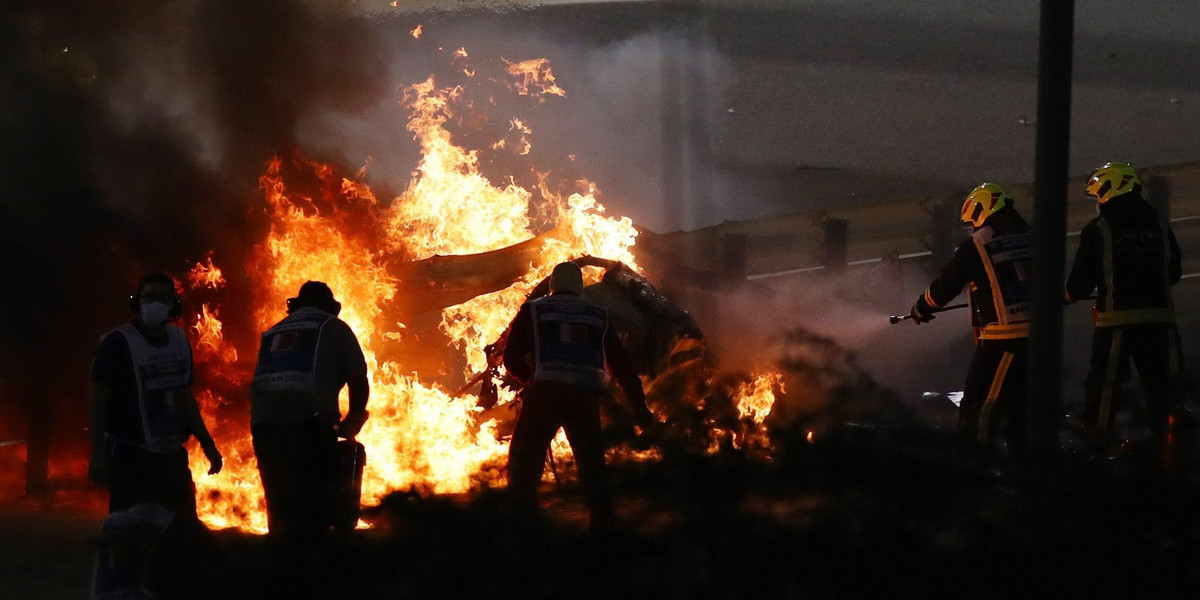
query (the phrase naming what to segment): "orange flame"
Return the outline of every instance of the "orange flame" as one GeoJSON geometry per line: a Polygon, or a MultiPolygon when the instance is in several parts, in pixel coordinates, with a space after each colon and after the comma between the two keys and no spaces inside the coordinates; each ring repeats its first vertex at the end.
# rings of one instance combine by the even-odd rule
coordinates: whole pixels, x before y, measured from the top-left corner
{"type": "MultiPolygon", "coordinates": [[[[408,125],[423,153],[406,191],[385,206],[362,181],[338,178],[332,167],[313,162],[296,164],[315,173],[327,197],[316,200],[287,190],[282,159],[272,159],[260,180],[271,229],[251,254],[248,271],[254,286],[254,321],[261,332],[283,317],[285,300],[307,280],[325,281],[344,306],[339,316],[358,334],[371,377],[370,418],[357,439],[366,446],[368,458],[363,479],[363,503],[371,507],[391,492],[417,486],[436,493],[455,493],[503,483],[500,467],[507,450],[492,421],[479,423],[475,396],[452,397],[437,381],[448,374],[411,372],[392,346],[408,328],[388,315],[386,308],[397,297],[399,281],[387,271],[390,257],[417,260],[439,255],[478,253],[514,245],[541,235],[543,249],[529,271],[510,287],[442,310],[441,328],[452,342],[452,350],[465,371],[479,372],[486,365],[482,347],[499,336],[528,293],[559,262],[587,254],[638,265],[630,251],[637,233],[629,219],[605,217],[594,185],[582,181],[582,192],[563,197],[550,191],[544,174],[536,192],[543,205],[533,206],[535,194],[511,180],[499,188],[480,172],[477,154],[455,144],[445,126],[463,93],[462,88],[438,89],[432,77],[405,90],[403,103],[411,110],[408,125]],[[558,225],[548,232],[535,232],[529,216],[536,209],[557,217],[558,225]]],[[[265,531],[264,502],[249,434],[243,426],[217,440],[226,457],[226,469],[216,476],[206,476],[207,462],[196,448],[191,457],[201,519],[211,527],[234,527],[253,532],[265,531]]],[[[197,319],[197,360],[227,374],[236,371],[237,351],[222,338],[217,312],[204,305],[197,319]]],[[[224,399],[211,389],[197,393],[210,424],[224,399]]],[[[548,65],[543,66],[546,80],[553,84],[548,65]]],[[[512,127],[528,128],[514,118],[512,127]]]]}
{"type": "Polygon", "coordinates": [[[556,95],[562,97],[566,95],[564,90],[558,86],[551,70],[549,61],[543,58],[539,58],[514,63],[506,61],[508,73],[516,78],[515,90],[519,95],[535,97],[544,102],[544,94],[556,95]]]}
{"type": "Polygon", "coordinates": [[[221,270],[213,264],[211,256],[208,256],[205,263],[198,263],[189,271],[187,275],[189,286],[194,289],[199,288],[208,288],[214,290],[220,289],[226,282],[221,270]]]}
{"type": "Polygon", "coordinates": [[[741,419],[750,418],[757,424],[761,424],[770,413],[775,401],[775,388],[784,392],[781,373],[769,372],[756,375],[753,380],[740,386],[735,394],[735,400],[741,419]]]}
{"type": "Polygon", "coordinates": [[[197,333],[197,340],[194,346],[197,362],[205,362],[209,360],[214,360],[222,364],[231,365],[237,362],[238,355],[236,348],[229,344],[224,343],[222,332],[223,325],[218,316],[218,312],[215,308],[210,311],[208,304],[203,304],[196,323],[191,328],[197,333]]]}

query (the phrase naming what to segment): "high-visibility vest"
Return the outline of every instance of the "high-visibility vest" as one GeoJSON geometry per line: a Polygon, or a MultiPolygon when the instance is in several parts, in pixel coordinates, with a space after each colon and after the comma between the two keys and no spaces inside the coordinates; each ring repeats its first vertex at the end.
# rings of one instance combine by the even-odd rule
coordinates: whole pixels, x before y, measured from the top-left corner
{"type": "MultiPolygon", "coordinates": [[[[996,236],[992,227],[986,226],[975,231],[971,236],[986,273],[991,291],[991,302],[995,309],[996,321],[975,324],[978,339],[1012,339],[1028,337],[1031,290],[1032,236],[1027,232],[996,236]]],[[[970,297],[971,304],[977,301],[973,293],[970,297]]]]}
{"type": "Polygon", "coordinates": [[[604,347],[604,340],[608,324],[607,311],[578,297],[569,295],[551,295],[531,302],[530,306],[535,328],[534,369],[533,382],[553,381],[588,386],[596,386],[604,383],[606,377],[604,347]]]}
{"type": "Polygon", "coordinates": [[[316,310],[299,310],[288,316],[262,334],[257,364],[252,384],[255,391],[261,393],[291,393],[316,399],[316,361],[324,324],[335,317],[327,313],[316,310]]]}
{"type": "Polygon", "coordinates": [[[152,345],[131,322],[116,329],[126,339],[130,352],[138,398],[138,412],[143,440],[121,440],[157,452],[167,452],[181,447],[188,439],[190,432],[187,418],[186,401],[192,370],[191,348],[182,329],[172,325],[166,325],[167,343],[163,348],[152,345]]]}
{"type": "Polygon", "coordinates": [[[1117,308],[1114,298],[1116,282],[1114,264],[1114,242],[1112,230],[1105,216],[1101,215],[1097,222],[1103,245],[1103,275],[1105,283],[1105,293],[1097,299],[1093,314],[1093,322],[1096,327],[1111,327],[1147,323],[1174,324],[1176,320],[1168,274],[1171,256],[1169,226],[1165,221],[1161,221],[1159,226],[1163,249],[1163,259],[1162,263],[1165,306],[1153,307],[1117,308]]]}

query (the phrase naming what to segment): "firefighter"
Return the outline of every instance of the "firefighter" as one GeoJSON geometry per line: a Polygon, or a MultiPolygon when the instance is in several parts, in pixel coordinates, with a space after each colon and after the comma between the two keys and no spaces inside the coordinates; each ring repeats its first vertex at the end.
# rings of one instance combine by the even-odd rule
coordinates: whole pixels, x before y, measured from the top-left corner
{"type": "Polygon", "coordinates": [[[196,521],[196,499],[185,444],[193,435],[198,441],[210,465],[209,474],[216,474],[223,466],[222,457],[204,423],[191,390],[193,371],[191,347],[182,329],[168,322],[180,318],[182,307],[173,278],[160,272],[142,276],[135,293],[128,298],[128,307],[137,317],[103,336],[92,365],[89,411],[92,448],[89,476],[96,484],[109,486],[111,514],[144,503],[156,504],[173,512],[181,520],[196,521]]]}
{"type": "Polygon", "coordinates": [[[335,522],[339,471],[338,437],[354,438],[366,421],[369,386],[365,358],[352,328],[336,317],[342,308],[325,282],[309,281],[302,285],[297,296],[287,300],[287,316],[262,334],[256,368],[251,387],[251,433],[267,504],[269,536],[280,554],[306,553],[317,547],[335,522]],[[337,400],[342,387],[349,387],[349,412],[342,418],[337,400]]]}
{"type": "Polygon", "coordinates": [[[511,323],[503,357],[507,372],[523,385],[521,411],[511,439],[507,470],[509,492],[518,508],[528,514],[536,509],[536,488],[542,474],[549,445],[559,428],[564,428],[572,449],[590,513],[590,528],[593,533],[608,533],[615,524],[601,434],[600,401],[608,391],[606,369],[622,388],[640,426],[645,432],[655,421],[647,407],[641,383],[609,321],[607,310],[582,298],[583,282],[581,267],[569,261],[556,266],[549,279],[550,295],[526,302],[511,323]]]}
{"type": "Polygon", "coordinates": [[[1119,386],[1131,360],[1140,377],[1151,427],[1158,443],[1166,442],[1169,421],[1175,404],[1171,387],[1181,368],[1180,338],[1176,329],[1171,287],[1181,279],[1181,249],[1168,223],[1141,196],[1142,185],[1134,168],[1126,163],[1110,162],[1097,169],[1086,182],[1086,193],[1097,201],[1098,215],[1081,230],[1079,245],[1064,291],[1068,303],[1086,299],[1096,290],[1093,313],[1094,331],[1089,372],[1085,384],[1085,404],[1077,426],[1096,451],[1107,445],[1121,400],[1119,386]]]}
{"type": "Polygon", "coordinates": [[[967,444],[981,444],[990,453],[1004,437],[1010,458],[1022,459],[1026,448],[1025,426],[1026,366],[1030,288],[1029,278],[1032,255],[1030,227],[1014,207],[1014,200],[999,184],[985,183],[971,191],[962,205],[961,221],[973,228],[970,237],[958,246],[951,260],[911,308],[912,321],[919,324],[933,320],[935,311],[955,298],[964,287],[968,287],[975,347],[959,407],[959,437],[967,444]],[[998,435],[1003,423],[1007,434],[998,435]]]}

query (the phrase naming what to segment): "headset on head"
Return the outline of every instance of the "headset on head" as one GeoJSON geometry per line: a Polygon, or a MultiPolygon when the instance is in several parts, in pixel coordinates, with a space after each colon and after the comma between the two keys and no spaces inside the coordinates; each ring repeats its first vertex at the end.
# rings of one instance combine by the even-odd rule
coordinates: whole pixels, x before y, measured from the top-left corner
{"type": "Polygon", "coordinates": [[[182,317],[182,303],[175,289],[174,279],[162,273],[152,273],[141,278],[134,293],[129,296],[127,300],[127,308],[132,312],[138,312],[140,309],[140,294],[141,290],[145,285],[159,282],[166,283],[169,281],[172,288],[172,298],[168,302],[168,316],[169,320],[174,320],[182,317]]]}

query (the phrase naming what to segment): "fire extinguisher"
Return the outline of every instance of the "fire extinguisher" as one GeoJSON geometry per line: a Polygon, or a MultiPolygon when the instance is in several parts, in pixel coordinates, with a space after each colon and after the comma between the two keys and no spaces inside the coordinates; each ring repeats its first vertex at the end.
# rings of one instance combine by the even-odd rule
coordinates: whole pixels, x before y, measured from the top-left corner
{"type": "Polygon", "coordinates": [[[365,446],[353,438],[349,438],[337,441],[338,465],[338,478],[337,497],[334,513],[334,529],[340,532],[347,533],[354,530],[358,521],[360,508],[363,470],[365,463],[365,446]]]}

